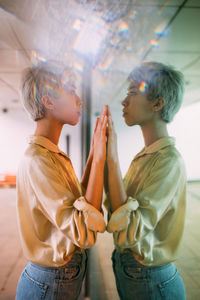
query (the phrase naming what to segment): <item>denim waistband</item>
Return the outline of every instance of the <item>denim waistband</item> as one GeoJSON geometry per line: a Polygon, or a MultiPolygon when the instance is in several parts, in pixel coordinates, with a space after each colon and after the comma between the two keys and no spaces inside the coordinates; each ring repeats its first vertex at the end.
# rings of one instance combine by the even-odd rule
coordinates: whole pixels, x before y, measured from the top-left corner
{"type": "Polygon", "coordinates": [[[69,261],[65,264],[61,266],[57,267],[52,267],[36,264],[32,262],[30,262],[26,265],[30,265],[29,266],[39,270],[44,271],[55,273],[61,272],[70,264],[80,264],[85,261],[86,257],[86,251],[85,251],[81,253],[74,253],[69,261]]]}
{"type": "Polygon", "coordinates": [[[161,265],[156,265],[152,266],[144,265],[137,261],[133,253],[129,252],[121,253],[119,252],[115,249],[113,253],[114,256],[119,260],[120,264],[123,264],[130,263],[136,267],[138,268],[138,267],[144,270],[153,271],[157,271],[166,269],[174,266],[173,262],[168,263],[161,265]]]}

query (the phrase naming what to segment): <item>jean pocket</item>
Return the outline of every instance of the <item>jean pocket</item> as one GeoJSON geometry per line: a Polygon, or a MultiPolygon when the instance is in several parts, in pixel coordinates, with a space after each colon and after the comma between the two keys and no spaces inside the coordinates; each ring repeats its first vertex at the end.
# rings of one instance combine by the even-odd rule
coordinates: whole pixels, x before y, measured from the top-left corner
{"type": "Polygon", "coordinates": [[[21,287],[19,290],[19,295],[20,293],[22,297],[20,299],[34,299],[40,300],[44,299],[48,288],[48,285],[45,284],[38,281],[29,274],[28,274],[26,270],[24,270],[21,280],[21,287]]]}
{"type": "Polygon", "coordinates": [[[139,281],[145,281],[147,280],[147,276],[145,271],[144,273],[140,267],[138,267],[138,268],[134,266],[129,265],[125,265],[123,268],[123,272],[126,277],[139,281]]]}
{"type": "Polygon", "coordinates": [[[65,267],[65,274],[64,278],[60,279],[56,279],[54,282],[54,290],[56,290],[57,298],[55,299],[78,299],[78,297],[80,293],[82,285],[84,270],[82,267],[77,264],[78,265],[69,265],[65,267]]]}
{"type": "Polygon", "coordinates": [[[186,298],[185,294],[185,290],[183,282],[181,277],[177,269],[174,275],[172,277],[167,280],[163,282],[158,285],[163,300],[185,300],[186,298]]]}
{"type": "Polygon", "coordinates": [[[66,266],[65,271],[65,279],[67,280],[71,280],[76,279],[80,276],[81,272],[81,268],[78,264],[77,266],[66,266]]]}

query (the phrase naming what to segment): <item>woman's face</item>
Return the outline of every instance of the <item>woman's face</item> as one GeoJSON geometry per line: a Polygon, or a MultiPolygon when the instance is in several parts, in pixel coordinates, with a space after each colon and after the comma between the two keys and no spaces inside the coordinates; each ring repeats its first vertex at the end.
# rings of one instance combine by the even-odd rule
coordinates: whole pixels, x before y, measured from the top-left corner
{"type": "Polygon", "coordinates": [[[63,81],[61,85],[57,90],[57,94],[58,96],[54,103],[55,103],[55,109],[53,113],[55,118],[61,122],[63,124],[75,125],[78,123],[81,116],[82,106],[82,101],[79,97],[76,92],[76,80],[75,76],[71,76],[74,74],[70,72],[70,77],[68,74],[67,80],[63,81]]]}
{"type": "Polygon", "coordinates": [[[123,116],[125,121],[128,126],[139,125],[144,125],[148,122],[151,121],[154,115],[153,113],[151,101],[147,99],[146,92],[142,92],[140,86],[140,85],[134,83],[130,83],[128,89],[127,95],[126,98],[122,101],[123,109],[123,116]]]}

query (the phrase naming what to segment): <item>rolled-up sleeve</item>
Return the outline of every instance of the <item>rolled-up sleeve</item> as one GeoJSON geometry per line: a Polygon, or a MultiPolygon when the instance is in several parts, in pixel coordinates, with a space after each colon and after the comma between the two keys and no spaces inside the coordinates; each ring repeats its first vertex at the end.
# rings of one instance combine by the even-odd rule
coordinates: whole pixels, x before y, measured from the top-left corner
{"type": "Polygon", "coordinates": [[[166,251],[174,252],[182,234],[185,212],[185,189],[186,179],[184,165],[181,158],[177,155],[170,157],[167,155],[160,155],[146,178],[143,186],[139,192],[133,196],[129,195],[127,202],[111,214],[107,227],[107,231],[114,233],[115,242],[118,247],[123,248],[134,248],[139,255],[143,258],[143,262],[153,262],[153,252],[157,248],[159,253],[159,244],[164,248],[165,242],[168,241],[166,244],[166,251]]]}
{"type": "Polygon", "coordinates": [[[34,218],[35,207],[37,207],[46,218],[56,229],[60,231],[77,246],[83,248],[88,248],[94,245],[96,238],[98,232],[104,232],[106,225],[102,214],[95,208],[87,202],[84,196],[76,197],[70,189],[70,182],[63,182],[63,178],[57,169],[56,169],[53,161],[44,155],[37,155],[26,162],[27,165],[25,169],[28,171],[26,178],[30,185],[33,193],[35,195],[32,199],[32,217],[34,218]]]}
{"type": "Polygon", "coordinates": [[[116,210],[110,217],[110,221],[108,224],[107,228],[108,232],[112,232],[125,230],[128,226],[130,222],[130,217],[131,213],[137,209],[139,205],[137,200],[129,196],[127,202],[116,210]]]}

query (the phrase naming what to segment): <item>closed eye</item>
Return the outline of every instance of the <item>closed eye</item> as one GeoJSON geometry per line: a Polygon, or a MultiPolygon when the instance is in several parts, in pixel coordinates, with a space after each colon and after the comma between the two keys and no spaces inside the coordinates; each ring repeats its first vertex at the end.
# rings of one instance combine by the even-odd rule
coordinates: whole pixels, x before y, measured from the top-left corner
{"type": "Polygon", "coordinates": [[[129,92],[128,91],[127,96],[136,95],[137,95],[137,92],[129,92]]]}

